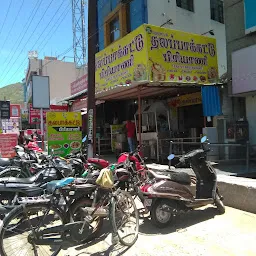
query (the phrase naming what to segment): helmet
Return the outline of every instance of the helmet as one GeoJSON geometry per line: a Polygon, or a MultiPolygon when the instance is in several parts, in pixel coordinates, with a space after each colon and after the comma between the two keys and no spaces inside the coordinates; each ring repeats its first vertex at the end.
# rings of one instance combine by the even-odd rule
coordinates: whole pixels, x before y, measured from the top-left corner
{"type": "Polygon", "coordinates": [[[18,145],[17,144],[14,148],[16,152],[24,152],[24,148],[18,145]]]}

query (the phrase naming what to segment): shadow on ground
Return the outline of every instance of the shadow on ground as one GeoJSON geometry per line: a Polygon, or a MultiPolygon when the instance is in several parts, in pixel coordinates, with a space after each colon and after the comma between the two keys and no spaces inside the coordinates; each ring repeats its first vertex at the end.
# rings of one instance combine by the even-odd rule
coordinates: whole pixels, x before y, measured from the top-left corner
{"type": "MultiPolygon", "coordinates": [[[[156,228],[151,222],[150,218],[144,218],[140,226],[140,234],[145,235],[149,235],[150,236],[158,234],[168,234],[174,232],[184,232],[187,228],[196,224],[202,222],[206,221],[215,217],[218,213],[217,209],[213,207],[208,208],[200,209],[189,212],[175,217],[172,223],[167,227],[163,229],[156,228]]],[[[120,256],[124,254],[129,248],[120,244],[114,246],[109,244],[105,240],[108,236],[111,229],[108,221],[105,221],[101,234],[98,238],[88,243],[77,246],[75,248],[71,254],[65,254],[71,256],[110,256],[108,255],[120,256]],[[96,247],[98,251],[92,253],[89,247],[98,245],[96,244],[102,244],[96,247]]]]}
{"type": "Polygon", "coordinates": [[[152,224],[150,219],[144,219],[144,221],[140,226],[140,233],[144,235],[145,235],[168,234],[174,232],[181,232],[185,231],[185,229],[198,223],[206,221],[215,217],[218,213],[217,209],[213,207],[208,207],[210,208],[199,209],[186,213],[176,216],[167,228],[161,229],[156,227],[152,224]]]}

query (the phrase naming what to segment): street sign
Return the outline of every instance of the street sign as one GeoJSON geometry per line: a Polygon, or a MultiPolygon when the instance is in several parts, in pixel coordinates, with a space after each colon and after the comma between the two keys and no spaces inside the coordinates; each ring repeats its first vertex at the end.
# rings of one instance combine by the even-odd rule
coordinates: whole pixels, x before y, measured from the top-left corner
{"type": "Polygon", "coordinates": [[[10,119],[10,101],[0,101],[0,118],[3,119],[10,119]]]}

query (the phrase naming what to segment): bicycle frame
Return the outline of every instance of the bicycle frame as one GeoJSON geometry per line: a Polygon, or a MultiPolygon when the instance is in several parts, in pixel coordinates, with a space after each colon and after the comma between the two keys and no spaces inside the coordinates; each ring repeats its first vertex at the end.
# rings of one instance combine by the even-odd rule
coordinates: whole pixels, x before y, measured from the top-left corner
{"type": "MultiPolygon", "coordinates": [[[[111,198],[115,197],[116,191],[114,192],[111,190],[102,197],[99,202],[97,202],[93,211],[89,214],[85,207],[83,209],[87,215],[84,219],[84,221],[77,221],[72,223],[68,223],[63,225],[59,225],[54,227],[50,227],[43,230],[39,231],[32,229],[32,233],[29,236],[28,241],[33,242],[38,245],[59,245],[65,241],[79,242],[73,237],[77,234],[81,236],[83,235],[83,239],[85,239],[85,236],[89,236],[94,228],[89,224],[93,221],[93,217],[97,217],[97,211],[100,207],[104,207],[108,206],[110,210],[111,204],[111,198]],[[50,238],[49,237],[59,233],[63,234],[62,239],[50,238]],[[104,206],[107,200],[108,204],[104,206]]],[[[51,199],[50,204],[54,204],[51,199]]],[[[108,216],[107,210],[105,218],[108,216]]],[[[45,217],[49,212],[48,212],[43,216],[45,217]]],[[[73,215],[72,218],[73,220],[73,215]]]]}

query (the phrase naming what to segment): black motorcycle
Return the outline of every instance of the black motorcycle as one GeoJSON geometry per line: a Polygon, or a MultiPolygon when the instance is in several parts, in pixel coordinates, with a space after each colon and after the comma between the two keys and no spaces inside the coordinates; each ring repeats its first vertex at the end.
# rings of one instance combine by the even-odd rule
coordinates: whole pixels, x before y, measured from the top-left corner
{"type": "MultiPolygon", "coordinates": [[[[48,164],[41,166],[41,170],[37,173],[30,177],[25,178],[9,177],[0,178],[0,215],[2,216],[9,212],[17,203],[17,197],[23,197],[38,196],[43,194],[47,184],[49,181],[62,179],[62,178],[70,176],[81,176],[82,173],[84,173],[84,169],[82,161],[79,159],[73,159],[66,163],[58,158],[51,156],[44,156],[47,160],[48,164]]],[[[23,160],[23,164],[31,164],[31,160],[23,160]]],[[[37,165],[34,162],[32,165],[33,166],[37,165]]]]}

